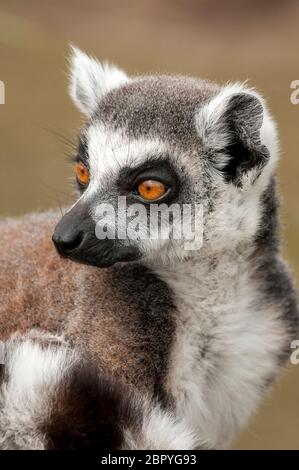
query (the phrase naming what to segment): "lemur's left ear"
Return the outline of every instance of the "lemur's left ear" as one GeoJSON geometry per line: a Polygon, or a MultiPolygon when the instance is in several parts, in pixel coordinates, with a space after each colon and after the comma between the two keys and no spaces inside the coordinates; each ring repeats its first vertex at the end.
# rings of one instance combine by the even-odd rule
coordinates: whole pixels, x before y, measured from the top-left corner
{"type": "Polygon", "coordinates": [[[83,113],[89,116],[94,112],[101,98],[107,93],[113,89],[125,84],[129,79],[125,72],[107,63],[101,63],[95,59],[90,57],[80,50],[71,45],[70,77],[69,92],[74,102],[83,113]]]}
{"type": "Polygon", "coordinates": [[[226,181],[241,186],[244,175],[253,170],[256,178],[271,158],[272,163],[276,161],[277,151],[277,144],[276,129],[263,100],[254,90],[248,89],[241,84],[234,84],[225,87],[197,112],[196,119],[197,129],[203,144],[214,161],[216,167],[223,172],[226,181]]]}

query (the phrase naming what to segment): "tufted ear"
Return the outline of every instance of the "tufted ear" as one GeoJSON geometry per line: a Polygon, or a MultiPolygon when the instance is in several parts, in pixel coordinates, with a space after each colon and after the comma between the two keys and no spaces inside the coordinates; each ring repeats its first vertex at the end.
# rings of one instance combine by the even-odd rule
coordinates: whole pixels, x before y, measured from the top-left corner
{"type": "Polygon", "coordinates": [[[74,102],[83,113],[89,116],[94,112],[99,102],[104,95],[113,89],[125,84],[129,79],[125,72],[107,63],[101,63],[95,59],[90,57],[80,50],[71,45],[70,77],[69,92],[74,102]]]}
{"type": "Polygon", "coordinates": [[[275,126],[267,110],[263,100],[255,91],[251,90],[240,84],[226,86],[196,113],[196,127],[204,146],[214,161],[216,167],[222,171],[227,182],[232,182],[238,186],[242,185],[242,177],[254,168],[256,176],[259,175],[272,156],[275,162],[277,151],[277,142],[275,126]]]}

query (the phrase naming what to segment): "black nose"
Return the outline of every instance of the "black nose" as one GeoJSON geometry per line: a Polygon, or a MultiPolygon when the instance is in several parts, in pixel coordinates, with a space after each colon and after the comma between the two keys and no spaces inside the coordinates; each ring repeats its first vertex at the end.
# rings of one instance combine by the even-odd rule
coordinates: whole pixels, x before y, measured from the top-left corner
{"type": "Polygon", "coordinates": [[[89,215],[88,210],[85,206],[78,204],[73,207],[70,211],[65,214],[55,228],[52,238],[54,244],[59,254],[64,257],[68,257],[72,258],[77,255],[82,251],[87,240],[94,231],[94,224],[89,215]]]}
{"type": "Polygon", "coordinates": [[[52,239],[55,246],[57,250],[60,255],[65,257],[69,256],[72,252],[79,248],[83,239],[83,233],[81,232],[71,232],[63,236],[58,233],[54,233],[52,239]]]}

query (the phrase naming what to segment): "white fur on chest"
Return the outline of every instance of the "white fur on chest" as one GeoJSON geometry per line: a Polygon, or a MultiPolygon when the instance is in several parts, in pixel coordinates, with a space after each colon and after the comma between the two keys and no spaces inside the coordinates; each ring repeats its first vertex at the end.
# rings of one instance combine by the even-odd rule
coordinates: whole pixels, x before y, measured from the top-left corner
{"type": "Polygon", "coordinates": [[[208,263],[195,266],[182,276],[178,273],[158,273],[164,278],[174,291],[178,311],[176,335],[172,352],[168,384],[169,390],[175,398],[178,414],[185,417],[201,438],[216,448],[227,447],[239,429],[244,426],[263,395],[263,387],[268,378],[278,369],[276,355],[286,343],[286,334],[278,313],[271,305],[263,306],[254,281],[249,279],[249,269],[244,263],[224,257],[214,268],[208,270],[208,263]]]}

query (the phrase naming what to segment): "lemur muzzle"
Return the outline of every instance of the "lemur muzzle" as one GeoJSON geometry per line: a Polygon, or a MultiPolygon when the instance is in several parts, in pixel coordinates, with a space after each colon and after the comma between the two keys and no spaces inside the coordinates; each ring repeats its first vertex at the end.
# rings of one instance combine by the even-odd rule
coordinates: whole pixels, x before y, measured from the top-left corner
{"type": "Polygon", "coordinates": [[[102,267],[108,267],[120,261],[125,262],[136,260],[141,256],[136,246],[128,246],[118,240],[108,239],[97,239],[95,232],[95,224],[90,215],[87,207],[82,204],[77,204],[61,218],[54,231],[52,238],[54,244],[60,256],[67,258],[80,263],[102,267]]]}

